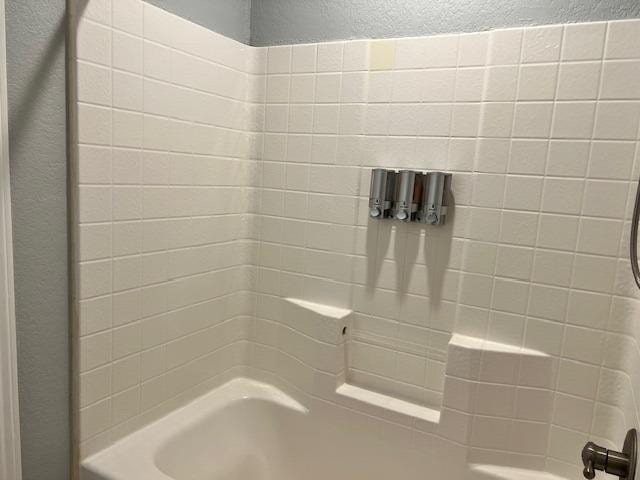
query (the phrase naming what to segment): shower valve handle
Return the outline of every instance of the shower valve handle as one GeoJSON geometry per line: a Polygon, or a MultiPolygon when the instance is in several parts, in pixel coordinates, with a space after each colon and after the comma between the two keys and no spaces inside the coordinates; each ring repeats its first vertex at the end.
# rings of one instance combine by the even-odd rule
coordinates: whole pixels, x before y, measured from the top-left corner
{"type": "Polygon", "coordinates": [[[595,471],[593,467],[593,460],[589,459],[586,464],[583,470],[583,476],[587,479],[592,480],[595,476],[595,471]]]}
{"type": "Polygon", "coordinates": [[[583,474],[585,478],[590,480],[595,477],[595,469],[606,471],[607,459],[607,450],[604,448],[599,446],[592,442],[588,442],[584,447],[582,451],[582,460],[584,465],[583,474]]]}
{"type": "Polygon", "coordinates": [[[618,476],[622,480],[634,480],[635,476],[637,453],[637,435],[635,429],[630,429],[626,435],[622,452],[607,449],[589,441],[584,447],[582,451],[582,459],[584,467],[583,472],[583,476],[587,479],[592,480],[595,476],[596,470],[600,470],[612,475],[618,476]]]}

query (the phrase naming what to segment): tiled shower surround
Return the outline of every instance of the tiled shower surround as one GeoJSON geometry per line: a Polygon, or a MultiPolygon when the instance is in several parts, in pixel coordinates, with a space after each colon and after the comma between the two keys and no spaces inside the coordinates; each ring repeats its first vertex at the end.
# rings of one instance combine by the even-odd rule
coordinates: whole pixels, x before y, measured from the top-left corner
{"type": "Polygon", "coordinates": [[[468,459],[527,466],[578,479],[578,453],[588,438],[619,447],[626,429],[638,425],[640,311],[627,257],[630,216],[640,164],[640,20],[511,29],[458,35],[255,48],[240,44],[136,0],[94,0],[78,15],[75,159],[76,278],[79,438],[84,456],[236,375],[265,379],[300,397],[337,408],[348,408],[398,425],[399,430],[427,435],[468,449],[468,459]],[[374,167],[453,171],[454,208],[445,227],[432,227],[368,219],[369,172],[374,167]],[[343,382],[440,413],[440,423],[430,425],[405,414],[335,395],[336,386],[343,382]],[[284,299],[294,298],[349,310],[346,335],[336,339],[314,326],[314,314],[284,299]]]}
{"type": "Polygon", "coordinates": [[[244,364],[252,310],[251,276],[255,246],[250,240],[251,218],[248,214],[255,161],[249,161],[249,110],[247,105],[249,48],[136,1],[90,2],[77,27],[77,81],[76,222],[76,283],[80,422],[79,439],[87,449],[97,448],[205,390],[207,383],[224,375],[234,366],[244,364]]]}

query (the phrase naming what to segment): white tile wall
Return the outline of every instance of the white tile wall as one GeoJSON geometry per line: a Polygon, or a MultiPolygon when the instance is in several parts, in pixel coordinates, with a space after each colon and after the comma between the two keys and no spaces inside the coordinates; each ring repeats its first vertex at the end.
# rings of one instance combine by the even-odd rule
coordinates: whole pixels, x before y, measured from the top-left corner
{"type": "Polygon", "coordinates": [[[503,30],[479,34],[373,41],[357,66],[345,52],[361,48],[362,41],[267,48],[265,111],[262,150],[260,246],[255,330],[254,365],[289,379],[278,364],[278,355],[295,355],[293,346],[273,343],[264,332],[284,327],[278,314],[264,310],[273,297],[298,297],[354,309],[345,375],[348,382],[423,405],[441,408],[447,343],[452,332],[539,350],[553,356],[555,368],[531,370],[537,376],[535,385],[521,385],[516,377],[517,361],[487,365],[470,408],[457,408],[476,415],[459,440],[472,446],[470,458],[496,462],[510,451],[508,463],[544,469],[575,479],[577,454],[588,437],[611,444],[621,442],[625,429],[639,424],[632,390],[640,388],[631,359],[638,360],[638,349],[631,321],[620,335],[608,333],[616,302],[637,305],[626,262],[628,223],[637,172],[640,96],[633,81],[639,51],[627,46],[637,44],[638,20],[503,30]],[[392,168],[445,169],[454,172],[455,213],[446,227],[436,229],[367,219],[369,169],[379,166],[392,168]],[[607,379],[614,375],[619,381],[614,395],[607,379]],[[276,356],[270,363],[263,363],[267,351],[276,356]]]}
{"type": "MultiPolygon", "coordinates": [[[[640,397],[638,331],[632,319],[639,305],[625,258],[634,179],[638,176],[640,93],[631,79],[639,76],[639,20],[502,30],[472,34],[376,41],[356,41],[263,48],[246,47],[136,0],[93,0],[80,17],[77,30],[76,235],[80,434],[83,454],[99,448],[222,380],[242,372],[265,377],[298,393],[337,402],[332,374],[373,390],[440,410],[445,382],[453,403],[444,407],[440,435],[471,448],[470,458],[490,463],[507,451],[511,462],[575,478],[577,452],[588,437],[611,445],[620,442],[626,428],[639,425],[635,398],[640,397]],[[452,170],[455,206],[448,225],[437,229],[367,219],[369,169],[378,167],[452,170]],[[470,376],[444,373],[464,361],[446,356],[452,332],[537,350],[551,356],[553,368],[525,367],[512,360],[478,359],[470,376]],[[346,360],[332,358],[331,340],[304,326],[302,313],[284,310],[279,298],[291,297],[353,309],[346,360]]],[[[408,420],[355,402],[346,406],[401,423],[408,420]]]]}
{"type": "Polygon", "coordinates": [[[252,249],[250,221],[254,163],[250,156],[252,139],[247,101],[253,60],[248,47],[206,30],[138,0],[93,0],[77,15],[76,92],[78,122],[76,160],[76,237],[79,374],[79,439],[82,456],[105,445],[228,377],[234,366],[242,365],[251,313],[251,267],[252,249]]]}

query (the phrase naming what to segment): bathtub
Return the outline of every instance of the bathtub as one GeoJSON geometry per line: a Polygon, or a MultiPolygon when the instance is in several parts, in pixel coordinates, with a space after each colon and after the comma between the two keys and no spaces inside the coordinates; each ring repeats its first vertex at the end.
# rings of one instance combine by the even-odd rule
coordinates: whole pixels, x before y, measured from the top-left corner
{"type": "Polygon", "coordinates": [[[388,422],[380,422],[370,417],[318,400],[313,400],[308,408],[273,386],[246,378],[236,378],[83,461],[81,467],[81,480],[386,480],[434,480],[447,478],[458,480],[564,480],[545,472],[483,465],[467,465],[464,450],[435,437],[415,438],[415,434],[388,422]]]}
{"type": "Polygon", "coordinates": [[[81,466],[81,480],[326,480],[382,480],[397,477],[399,472],[404,480],[432,478],[428,474],[434,463],[427,453],[394,446],[395,431],[380,435],[368,434],[368,424],[359,424],[358,415],[337,417],[328,407],[307,408],[273,386],[243,378],[233,380],[125,438],[108,448],[86,459],[81,466]]]}

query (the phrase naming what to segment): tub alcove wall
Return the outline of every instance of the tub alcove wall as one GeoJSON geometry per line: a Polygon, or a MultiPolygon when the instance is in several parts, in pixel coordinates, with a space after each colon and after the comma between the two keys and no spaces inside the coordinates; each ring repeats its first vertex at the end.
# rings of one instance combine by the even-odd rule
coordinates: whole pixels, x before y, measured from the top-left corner
{"type": "Polygon", "coordinates": [[[364,40],[258,48],[236,42],[138,0],[92,1],[74,14],[73,108],[72,123],[75,283],[76,420],[79,461],[235,377],[249,377],[275,385],[309,408],[335,412],[336,418],[360,419],[382,437],[390,433],[408,448],[455,455],[461,476],[468,463],[496,477],[497,466],[524,468],[579,479],[579,451],[588,438],[618,448],[627,429],[638,425],[638,302],[626,256],[633,183],[639,172],[640,75],[640,20],[520,28],[416,38],[364,40]],[[368,219],[368,171],[376,166],[453,171],[454,215],[439,229],[368,219]]]}

